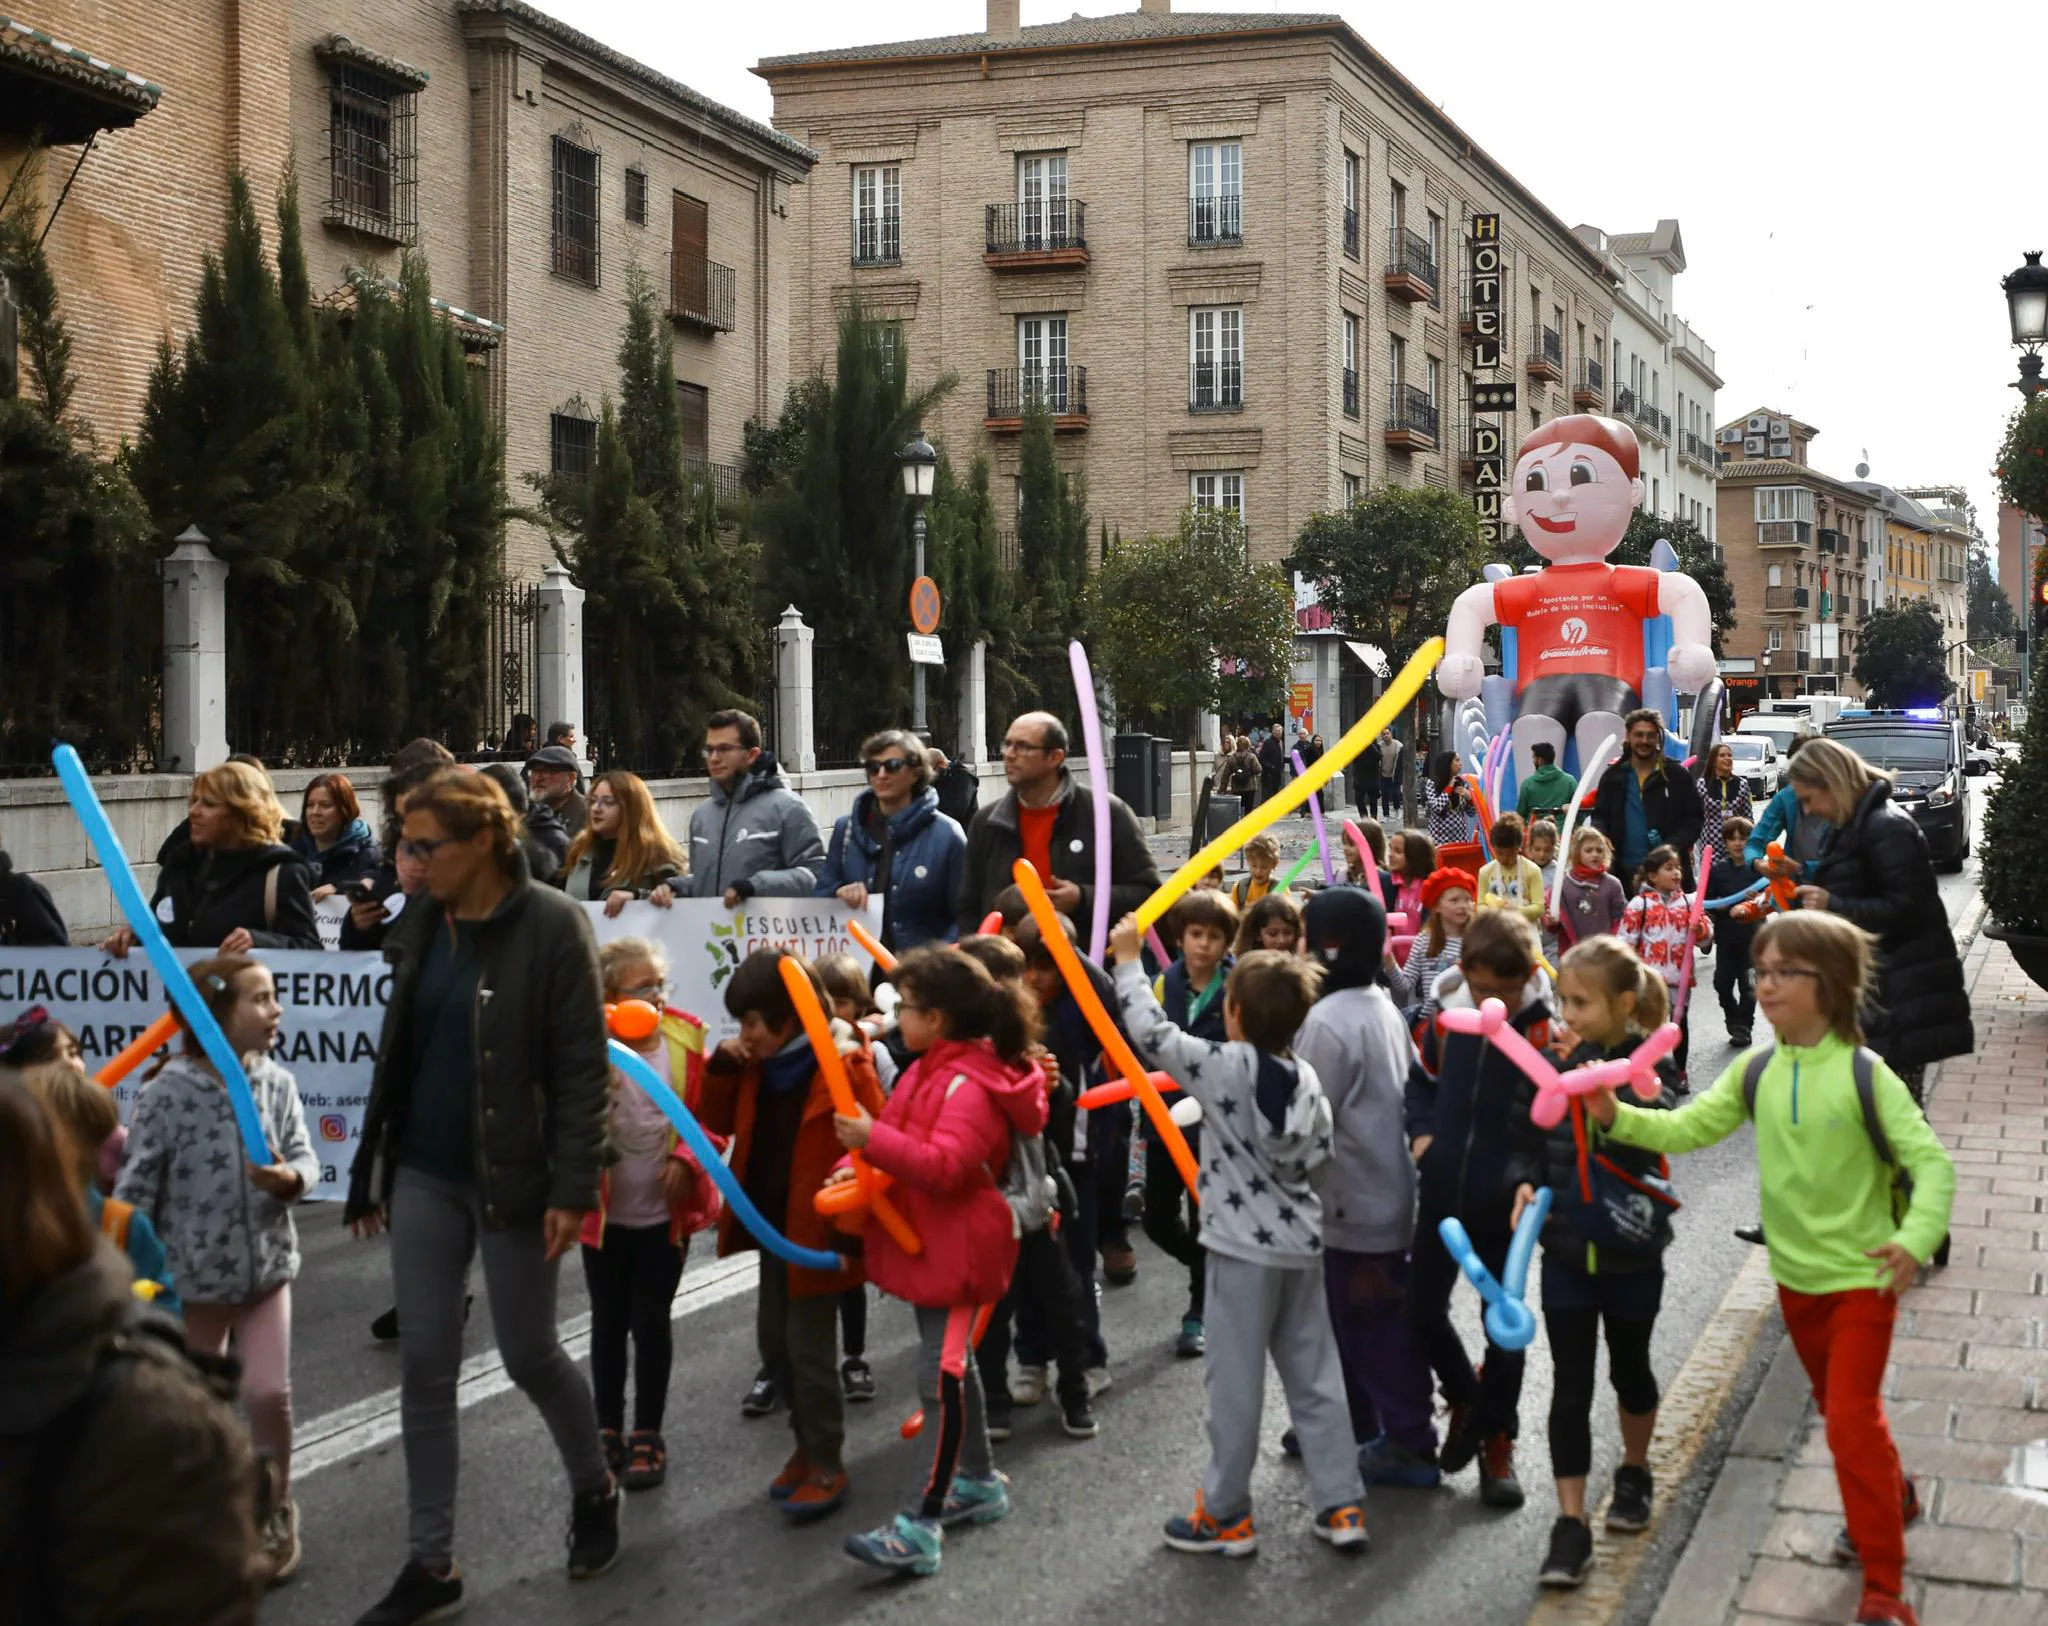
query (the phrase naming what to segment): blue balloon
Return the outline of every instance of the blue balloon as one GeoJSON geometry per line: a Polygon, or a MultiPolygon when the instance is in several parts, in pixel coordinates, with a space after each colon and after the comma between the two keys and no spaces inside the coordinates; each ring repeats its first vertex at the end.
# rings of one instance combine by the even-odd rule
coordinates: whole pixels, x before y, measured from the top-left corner
{"type": "Polygon", "coordinates": [[[636,1052],[615,1039],[609,1041],[610,1058],[664,1112],[696,1160],[717,1185],[726,1202],[763,1248],[792,1265],[836,1274],[846,1266],[839,1254],[798,1246],[780,1233],[761,1213],[706,1132],[671,1086],[636,1052]]]}
{"type": "Polygon", "coordinates": [[[243,1065],[173,950],[134,877],[123,848],[106,815],[74,748],[60,743],[53,752],[53,762],[64,789],[100,861],[121,910],[190,1031],[199,1039],[205,1054],[223,1080],[249,1161],[266,1167],[274,1161],[243,1065]]]}
{"type": "Polygon", "coordinates": [[[1524,1301],[1528,1273],[1540,1233],[1550,1210],[1554,1194],[1543,1186],[1526,1206],[1509,1248],[1505,1266],[1506,1285],[1496,1280],[1477,1255],[1463,1225],[1456,1218],[1445,1218],[1439,1225],[1440,1238],[1485,1302],[1484,1326],[1489,1340],[1502,1350],[1517,1351],[1528,1348],[1536,1333],[1536,1317],[1524,1301]]]}
{"type": "Polygon", "coordinates": [[[1763,890],[1770,884],[1770,877],[1762,877],[1740,892],[1709,900],[1702,906],[1706,909],[1711,910],[1726,908],[1763,890]]]}

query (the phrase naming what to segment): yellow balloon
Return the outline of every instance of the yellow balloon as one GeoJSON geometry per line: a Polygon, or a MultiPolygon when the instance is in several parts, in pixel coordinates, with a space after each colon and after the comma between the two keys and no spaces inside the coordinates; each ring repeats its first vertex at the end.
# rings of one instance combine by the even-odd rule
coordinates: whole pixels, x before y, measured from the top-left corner
{"type": "Polygon", "coordinates": [[[1135,917],[1140,930],[1152,926],[1207,873],[1265,829],[1305,805],[1308,799],[1365,750],[1422,688],[1446,651],[1443,637],[1429,639],[1413,655],[1376,704],[1313,765],[1199,851],[1137,909],[1135,917]]]}

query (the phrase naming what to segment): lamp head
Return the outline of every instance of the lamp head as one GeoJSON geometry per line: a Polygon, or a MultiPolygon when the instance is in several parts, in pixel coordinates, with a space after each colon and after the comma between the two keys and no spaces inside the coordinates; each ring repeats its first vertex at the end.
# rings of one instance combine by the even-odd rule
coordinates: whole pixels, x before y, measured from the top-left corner
{"type": "Polygon", "coordinates": [[[930,498],[934,488],[938,454],[919,428],[912,440],[898,453],[905,495],[920,503],[930,498]]]}

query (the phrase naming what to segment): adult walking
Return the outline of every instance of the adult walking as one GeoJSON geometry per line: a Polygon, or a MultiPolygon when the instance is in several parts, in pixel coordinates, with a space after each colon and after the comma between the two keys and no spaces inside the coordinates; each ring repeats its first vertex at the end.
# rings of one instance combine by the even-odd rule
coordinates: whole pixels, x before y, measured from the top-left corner
{"type": "Polygon", "coordinates": [[[1260,743],[1257,752],[1260,768],[1260,782],[1261,800],[1266,800],[1277,794],[1285,781],[1288,765],[1288,754],[1284,739],[1283,724],[1276,722],[1260,743]]]}
{"type": "Polygon", "coordinates": [[[309,782],[303,794],[301,817],[287,844],[306,861],[313,884],[310,898],[317,904],[371,874],[381,862],[382,852],[367,821],[362,818],[359,802],[350,780],[343,773],[324,773],[309,782]]]}
{"type": "Polygon", "coordinates": [[[408,1560],[391,1588],[357,1626],[408,1626],[461,1604],[464,1584],[453,1554],[458,1455],[456,1394],[469,1263],[480,1252],[495,1338],[506,1372],[542,1413],[570,1480],[569,1573],[573,1580],[601,1574],[617,1558],[620,1490],[603,1457],[591,1391],[556,1335],[559,1259],[576,1246],[587,1214],[598,1209],[609,1097],[597,947],[583,907],[530,879],[513,811],[496,785],[479,774],[445,771],[416,788],[407,802],[400,853],[425,863],[425,886],[386,938],[393,969],[387,1011],[343,1218],[360,1237],[388,1228],[402,1349],[401,1410],[409,1511],[408,1560]]]}
{"type": "MultiPolygon", "coordinates": [[[[306,861],[281,842],[283,812],[264,771],[231,760],[193,778],[186,822],[166,838],[157,855],[159,871],[151,906],[172,947],[213,949],[222,954],[246,953],[252,949],[320,949],[306,861]]],[[[100,945],[116,958],[125,958],[137,940],[132,928],[123,924],[100,945]]]]}
{"type": "Polygon", "coordinates": [[[743,711],[729,710],[714,713],[707,722],[704,751],[711,787],[710,798],[693,812],[689,834],[689,874],[685,896],[721,898],[733,910],[752,897],[811,897],[824,853],[816,821],[806,803],[788,788],[772,756],[763,753],[759,721],[743,711]]]}
{"type": "Polygon", "coordinates": [[[1836,913],[1872,934],[1878,942],[1874,997],[1862,1017],[1867,1042],[1921,1099],[1928,1064],[1974,1050],[1974,1029],[1962,969],[1925,840],[1915,820],[1893,802],[1891,778],[1834,739],[1810,739],[1791,764],[1791,786],[1800,804],[1802,825],[1814,820],[1825,826],[1814,880],[1796,889],[1800,905],[1836,913]]]}
{"type": "Polygon", "coordinates": [[[1403,805],[1402,766],[1405,748],[1390,729],[1383,729],[1373,750],[1377,771],[1377,792],[1379,815],[1384,821],[1391,822],[1404,817],[1403,805]]]}
{"type": "Polygon", "coordinates": [[[1261,775],[1259,759],[1248,736],[1241,735],[1236,738],[1231,758],[1232,769],[1230,789],[1241,798],[1241,810],[1247,812],[1253,809],[1260,799],[1261,775]]]}
{"type": "MultiPolygon", "coordinates": [[[[1652,848],[1668,843],[1679,851],[1685,890],[1693,888],[1693,855],[1699,846],[1705,818],[1700,792],[1691,774],[1666,754],[1663,720],[1654,710],[1638,708],[1625,716],[1626,749],[1621,760],[1609,767],[1599,779],[1591,820],[1614,845],[1625,892],[1634,889],[1637,873],[1652,848]]],[[[1582,764],[1588,774],[1598,770],[1582,764]]]]}
{"type": "Polygon", "coordinates": [[[1110,919],[1115,920],[1132,911],[1161,884],[1158,871],[1135,815],[1117,796],[1080,786],[1066,765],[1069,737],[1059,720],[1044,712],[1020,715],[1007,729],[1002,746],[1008,792],[997,802],[979,809],[967,834],[957,922],[961,935],[972,932],[1012,883],[1013,864],[1021,857],[1031,862],[1056,908],[1075,922],[1085,936],[1092,914],[1096,875],[1094,795],[1108,794],[1110,813],[1110,919]]]}
{"type": "Polygon", "coordinates": [[[588,803],[581,791],[581,764],[572,749],[562,745],[551,744],[542,747],[528,756],[525,766],[530,798],[534,803],[547,806],[556,814],[571,840],[580,834],[587,823],[588,803]]]}
{"type": "Polygon", "coordinates": [[[665,909],[674,902],[686,865],[685,855],[660,819],[649,789],[636,774],[614,769],[595,778],[588,799],[588,823],[568,848],[563,871],[563,890],[576,902],[603,902],[607,917],[616,917],[628,901],[645,900],[665,909]]]}
{"type": "Polygon", "coordinates": [[[1700,845],[1719,854],[1722,831],[1726,820],[1732,816],[1754,821],[1752,800],[1747,781],[1736,772],[1732,746],[1723,739],[1710,747],[1701,773],[1696,782],[1703,810],[1703,824],[1700,845]]]}
{"type": "Polygon", "coordinates": [[[898,955],[929,943],[953,941],[960,933],[955,914],[967,839],[959,823],[941,811],[926,750],[913,733],[903,730],[888,730],[869,737],[860,749],[868,784],[849,813],[837,819],[815,889],[818,898],[835,897],[852,909],[867,909],[871,896],[883,899],[880,941],[898,955]]]}

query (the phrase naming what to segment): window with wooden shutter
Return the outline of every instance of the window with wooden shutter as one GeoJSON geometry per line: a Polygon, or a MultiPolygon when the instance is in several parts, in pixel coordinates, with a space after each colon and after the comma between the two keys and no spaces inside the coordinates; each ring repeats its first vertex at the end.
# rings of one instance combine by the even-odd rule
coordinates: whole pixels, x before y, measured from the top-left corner
{"type": "Polygon", "coordinates": [[[709,390],[704,386],[678,382],[677,386],[682,448],[685,464],[701,465],[709,461],[709,390]]]}

